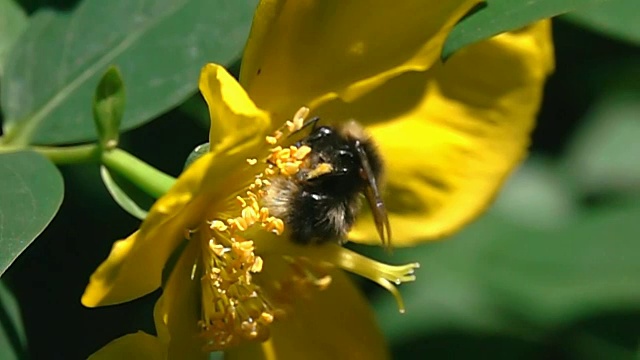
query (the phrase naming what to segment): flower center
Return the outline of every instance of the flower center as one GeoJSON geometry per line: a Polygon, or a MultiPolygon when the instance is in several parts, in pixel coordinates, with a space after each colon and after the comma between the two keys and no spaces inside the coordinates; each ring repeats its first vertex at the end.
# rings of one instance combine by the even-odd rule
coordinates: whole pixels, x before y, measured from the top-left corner
{"type": "MultiPolygon", "coordinates": [[[[335,266],[371,279],[390,291],[397,300],[400,311],[404,311],[401,297],[394,284],[415,280],[413,272],[418,263],[396,266],[379,263],[345,248],[336,243],[301,246],[286,241],[278,243],[280,253],[289,270],[266,290],[254,282],[254,275],[269,267],[256,252],[256,245],[252,239],[269,238],[262,231],[280,236],[285,231],[286,223],[279,215],[284,212],[277,207],[288,205],[268,200],[269,207],[263,205],[266,197],[273,196],[272,181],[294,178],[302,167],[308,166],[307,157],[313,150],[307,146],[284,146],[284,140],[304,127],[304,121],[309,112],[308,108],[301,108],[290,121],[265,140],[271,151],[262,159],[253,158],[247,159],[248,166],[256,166],[256,175],[247,186],[245,194],[237,195],[233,215],[210,220],[201,230],[202,248],[202,318],[199,322],[205,351],[220,351],[239,344],[244,341],[264,341],[268,339],[270,325],[284,315],[296,299],[307,297],[330,286],[331,282],[330,270],[335,266]]],[[[332,168],[319,167],[310,171],[316,171],[318,176],[331,172],[332,168]]],[[[271,243],[260,241],[261,252],[271,243]]]]}
{"type": "MultiPolygon", "coordinates": [[[[269,326],[281,311],[275,308],[260,288],[252,280],[252,274],[262,272],[263,259],[255,254],[254,242],[244,235],[258,224],[265,231],[280,235],[284,232],[284,223],[282,219],[270,215],[269,209],[260,205],[260,200],[266,193],[264,188],[270,185],[268,178],[275,175],[284,176],[292,176],[297,173],[305,157],[310,153],[311,149],[305,146],[284,148],[277,146],[272,149],[266,160],[267,166],[257,174],[244,195],[236,197],[240,216],[211,220],[206,231],[210,236],[208,241],[203,241],[203,257],[204,273],[202,277],[202,319],[199,323],[201,335],[205,340],[204,351],[219,351],[238,344],[244,340],[265,341],[269,336],[269,326]]],[[[286,123],[286,132],[293,133],[301,128],[309,109],[303,108],[296,115],[293,120],[286,123]]],[[[266,138],[268,145],[276,145],[284,135],[283,129],[266,138]]],[[[259,163],[257,159],[246,159],[250,167],[259,163]]]]}

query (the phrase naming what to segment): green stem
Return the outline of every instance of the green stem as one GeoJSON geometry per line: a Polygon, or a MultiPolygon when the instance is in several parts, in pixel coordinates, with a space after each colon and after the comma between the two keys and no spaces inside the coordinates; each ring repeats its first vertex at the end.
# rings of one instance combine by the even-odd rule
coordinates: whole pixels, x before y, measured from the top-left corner
{"type": "Polygon", "coordinates": [[[44,155],[56,164],[60,165],[93,162],[99,161],[100,155],[100,148],[95,144],[90,144],[86,145],[82,145],[65,147],[39,147],[37,146],[29,148],[44,155]]]}
{"type": "Polygon", "coordinates": [[[0,153],[5,153],[29,150],[37,152],[43,155],[56,164],[60,165],[93,162],[99,161],[100,157],[100,149],[97,144],[89,144],[87,145],[82,145],[62,147],[32,146],[34,147],[2,146],[0,146],[0,153]]]}
{"type": "Polygon", "coordinates": [[[119,149],[115,149],[110,151],[105,151],[102,155],[102,161],[105,166],[130,181],[151,196],[155,198],[158,198],[165,194],[175,182],[175,178],[160,171],[123,150],[119,149]]]}
{"type": "Polygon", "coordinates": [[[160,171],[132,155],[121,149],[105,150],[103,151],[98,144],[88,144],[75,146],[59,147],[36,146],[30,147],[4,146],[0,146],[0,153],[5,153],[26,150],[30,150],[35,151],[43,155],[58,165],[85,163],[99,163],[101,162],[111,170],[124,177],[140,188],[152,197],[157,198],[165,194],[173,184],[175,182],[175,178],[160,171]]]}

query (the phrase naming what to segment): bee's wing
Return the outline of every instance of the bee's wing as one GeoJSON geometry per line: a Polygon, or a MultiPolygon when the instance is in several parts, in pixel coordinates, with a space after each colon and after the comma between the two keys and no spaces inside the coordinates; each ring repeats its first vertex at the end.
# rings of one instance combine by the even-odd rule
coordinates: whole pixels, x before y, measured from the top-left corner
{"type": "Polygon", "coordinates": [[[355,147],[356,147],[362,165],[363,173],[362,175],[368,185],[365,190],[365,195],[371,209],[378,233],[384,247],[390,250],[391,246],[391,229],[386,209],[384,203],[380,194],[376,179],[369,163],[368,156],[359,142],[357,142],[355,147]]]}

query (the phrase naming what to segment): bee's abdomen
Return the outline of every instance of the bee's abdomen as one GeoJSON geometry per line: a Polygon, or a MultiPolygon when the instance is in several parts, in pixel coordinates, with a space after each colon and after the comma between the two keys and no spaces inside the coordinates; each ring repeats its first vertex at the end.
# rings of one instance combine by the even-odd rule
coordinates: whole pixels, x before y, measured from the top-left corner
{"type": "Polygon", "coordinates": [[[358,199],[348,199],[335,197],[325,194],[303,190],[299,194],[295,199],[292,208],[296,211],[289,213],[286,220],[292,241],[299,244],[320,244],[331,241],[340,242],[344,240],[355,219],[357,207],[350,204],[358,199]]]}

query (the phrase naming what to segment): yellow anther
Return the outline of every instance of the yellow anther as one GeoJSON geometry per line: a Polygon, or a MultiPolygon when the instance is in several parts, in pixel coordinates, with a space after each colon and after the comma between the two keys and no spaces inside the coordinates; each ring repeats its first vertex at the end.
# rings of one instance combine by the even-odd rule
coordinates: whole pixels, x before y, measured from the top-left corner
{"type": "MultiPolygon", "coordinates": [[[[250,206],[254,209],[256,213],[259,213],[260,206],[258,200],[252,198],[251,201],[250,206]]],[[[260,195],[261,194],[257,194],[258,198],[260,195]]]]}
{"type": "Polygon", "coordinates": [[[257,256],[256,256],[253,264],[250,270],[253,273],[257,273],[261,272],[263,265],[264,262],[263,261],[261,257],[257,256]]]}
{"type": "Polygon", "coordinates": [[[215,230],[222,232],[227,231],[228,227],[222,221],[218,220],[212,220],[210,224],[210,229],[215,230]]]}
{"type": "Polygon", "coordinates": [[[275,217],[271,217],[267,219],[266,230],[274,233],[277,235],[281,235],[284,230],[284,224],[283,220],[280,219],[275,217]]]}
{"type": "Polygon", "coordinates": [[[329,275],[327,275],[323,277],[314,281],[314,285],[315,285],[321,290],[328,288],[332,281],[332,277],[329,275]]]}
{"type": "Polygon", "coordinates": [[[256,201],[258,200],[258,196],[253,192],[249,191],[246,192],[247,196],[252,200],[250,201],[256,201]]]}
{"type": "Polygon", "coordinates": [[[272,136],[266,136],[266,142],[270,145],[275,145],[277,142],[278,141],[276,137],[272,136]]]}
{"type": "Polygon", "coordinates": [[[297,131],[301,129],[304,124],[305,119],[308,115],[310,111],[308,107],[301,107],[295,114],[291,122],[293,126],[289,127],[288,125],[288,130],[292,133],[297,131]]]}
{"type": "Polygon", "coordinates": [[[220,244],[216,244],[214,240],[212,238],[209,242],[209,247],[213,253],[217,255],[217,256],[221,256],[224,254],[225,250],[224,246],[220,244]]]}
{"type": "Polygon", "coordinates": [[[285,124],[289,132],[293,133],[295,130],[295,126],[293,121],[286,121],[285,124]]]}
{"type": "Polygon", "coordinates": [[[261,223],[264,223],[269,217],[269,209],[265,207],[263,207],[259,209],[259,218],[261,223]]]}
{"type": "Polygon", "coordinates": [[[237,218],[228,219],[227,221],[229,225],[232,229],[236,229],[240,231],[244,231],[248,229],[248,225],[245,219],[241,217],[237,217],[237,218]]]}
{"type": "Polygon", "coordinates": [[[249,165],[253,165],[257,164],[258,160],[254,158],[248,158],[250,159],[246,159],[246,160],[249,165]]]}
{"type": "Polygon", "coordinates": [[[246,255],[246,253],[253,252],[254,248],[254,246],[253,241],[247,240],[244,241],[232,243],[234,244],[232,245],[234,252],[235,252],[239,255],[246,255]]]}
{"type": "Polygon", "coordinates": [[[269,324],[273,322],[274,318],[275,317],[271,314],[266,312],[263,312],[262,314],[261,312],[260,319],[258,319],[266,324],[269,324]]]}
{"type": "Polygon", "coordinates": [[[236,196],[236,200],[239,202],[240,206],[244,208],[245,207],[247,206],[246,200],[240,196],[236,196]]]}
{"type": "Polygon", "coordinates": [[[252,226],[258,219],[258,215],[252,207],[245,207],[244,209],[243,207],[241,214],[242,214],[242,218],[246,221],[248,227],[252,226]]]}

